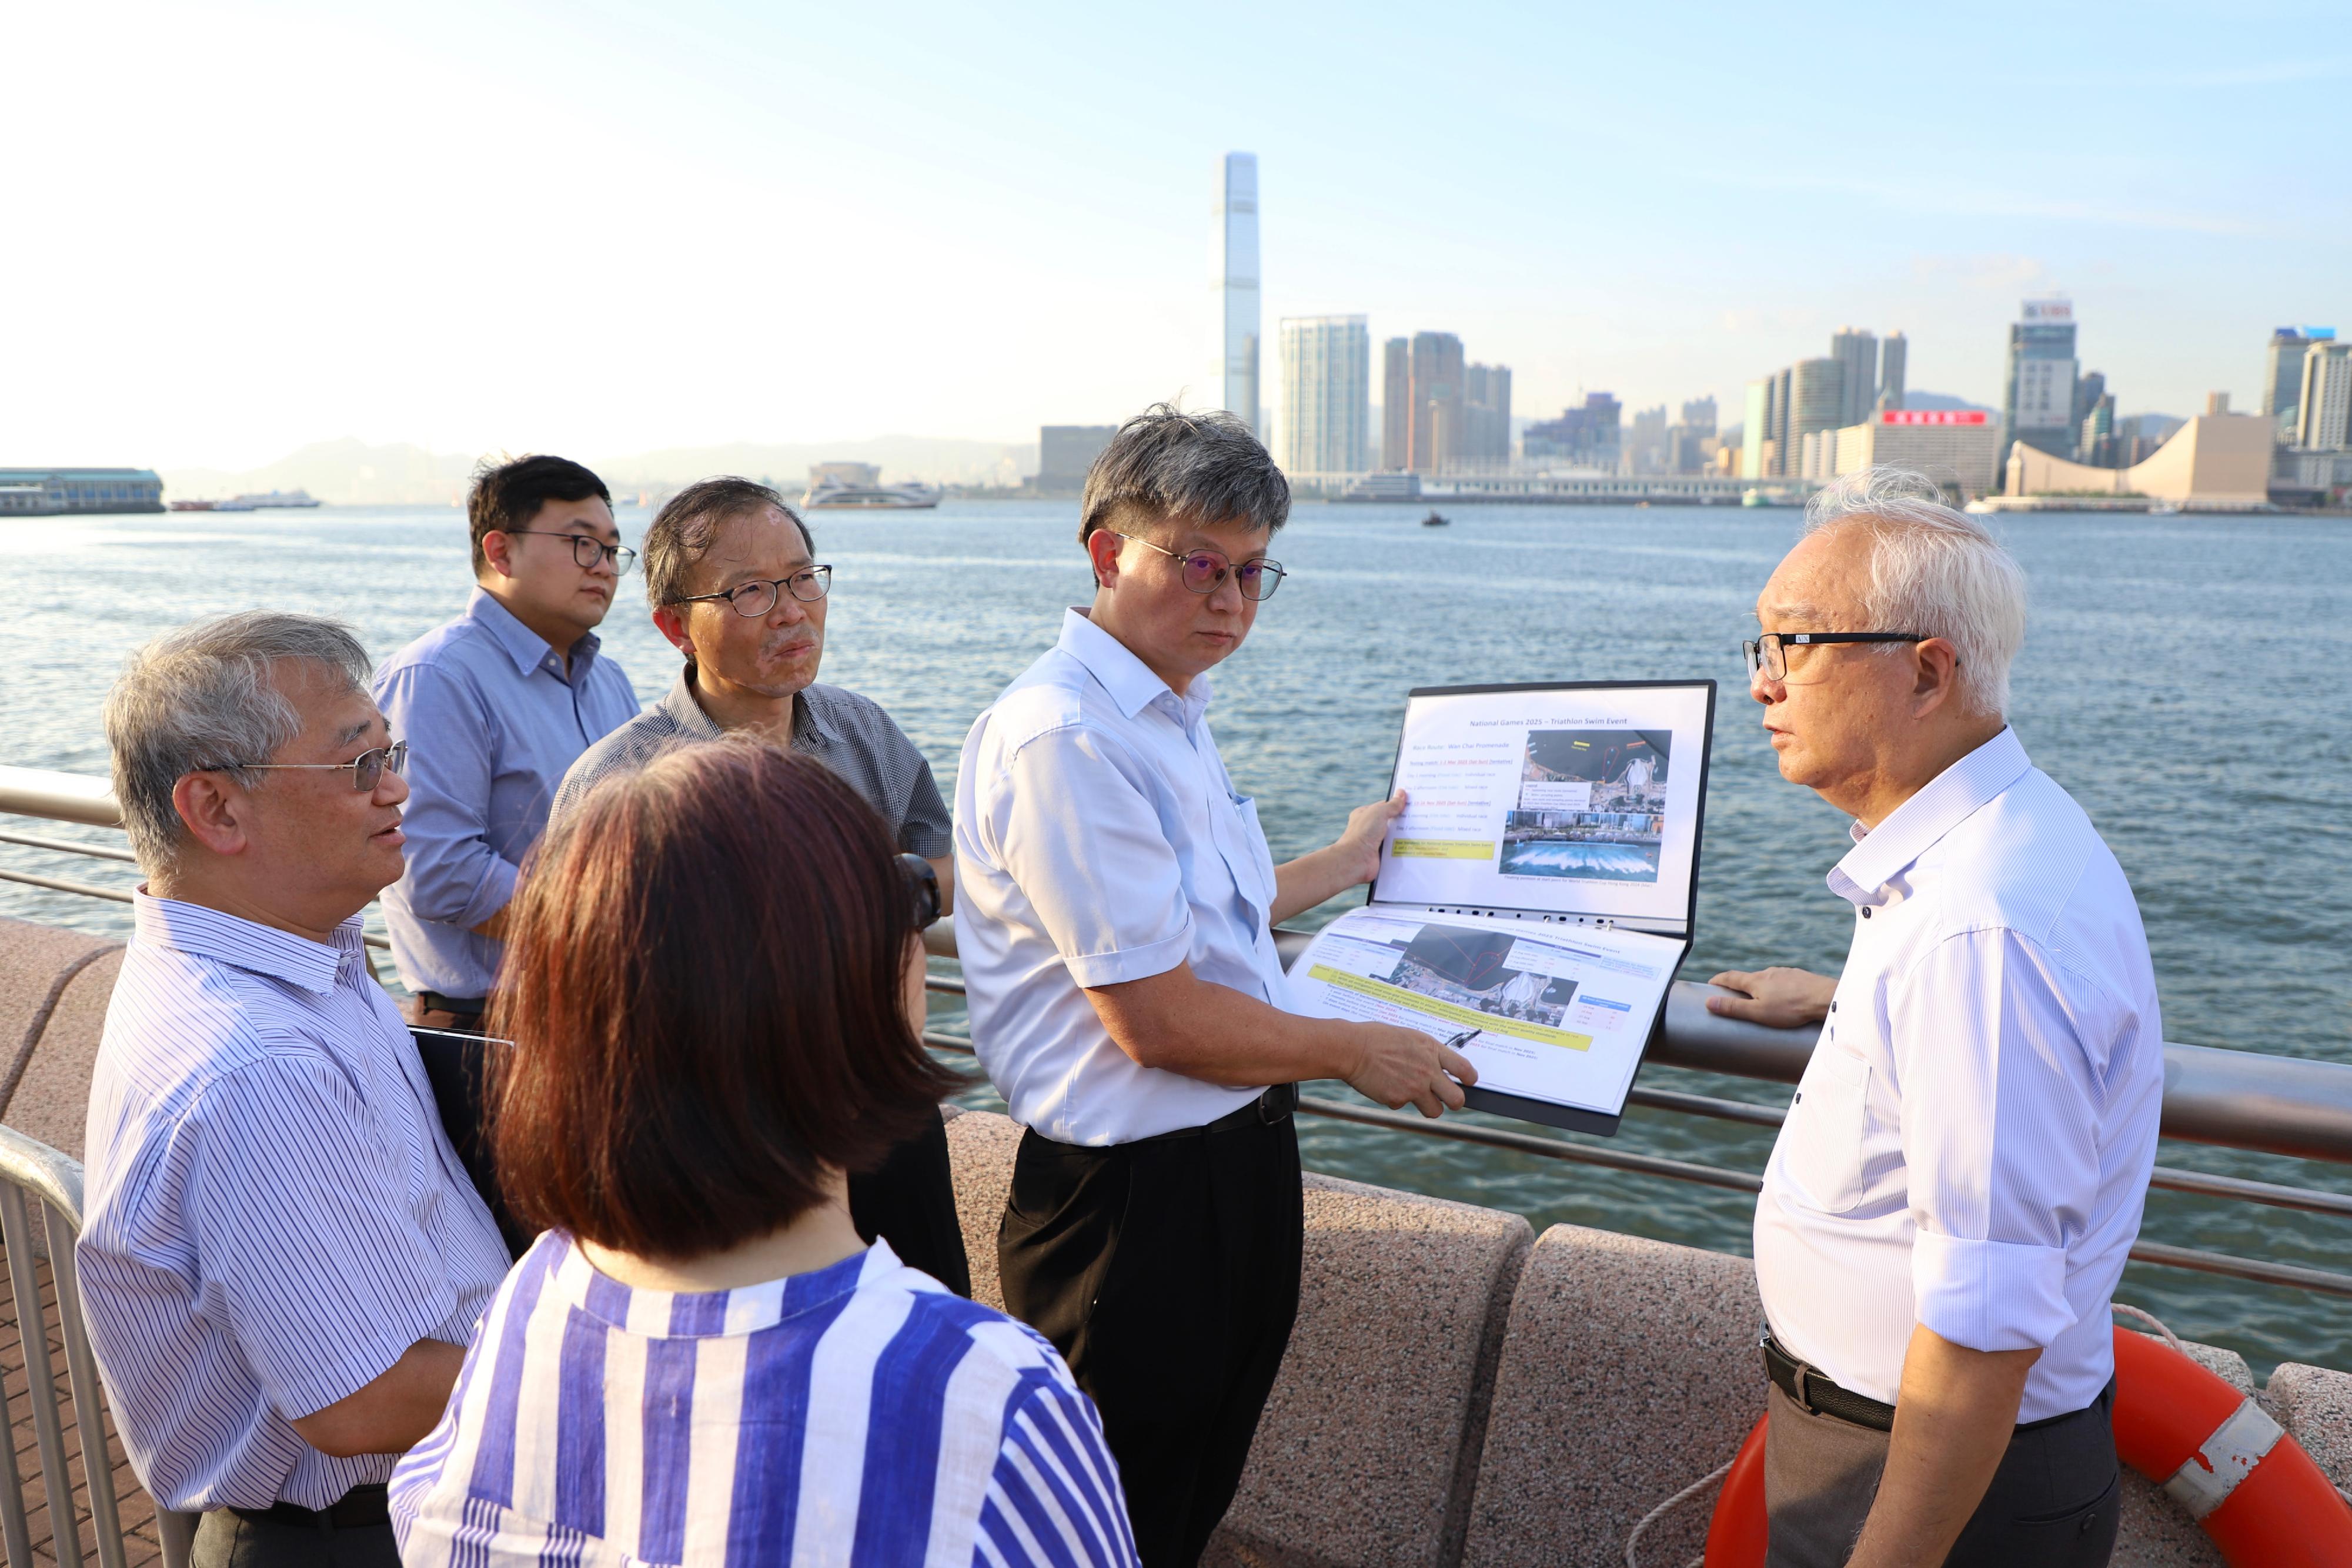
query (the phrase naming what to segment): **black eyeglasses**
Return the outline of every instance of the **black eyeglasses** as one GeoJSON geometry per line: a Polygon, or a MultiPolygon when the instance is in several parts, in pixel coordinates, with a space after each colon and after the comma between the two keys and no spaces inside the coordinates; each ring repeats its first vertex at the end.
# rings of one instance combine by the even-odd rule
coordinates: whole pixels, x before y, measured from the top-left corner
{"type": "Polygon", "coordinates": [[[1232,574],[1244,597],[1262,601],[1276,593],[1286,571],[1276,562],[1267,559],[1249,560],[1235,568],[1223,554],[1208,549],[1180,553],[1137,536],[1124,534],[1118,530],[1105,530],[1144,545],[1181,563],[1182,583],[1189,591],[1204,595],[1214,592],[1232,574]]]}
{"type": "Polygon", "coordinates": [[[353,772],[354,789],[362,792],[373,792],[386,770],[397,775],[404,771],[409,746],[404,741],[367,751],[348,762],[332,764],[257,764],[247,763],[225,765],[220,770],[276,770],[350,769],[353,772]]]}
{"type": "Polygon", "coordinates": [[[1742,644],[1750,678],[1761,674],[1774,682],[1787,679],[1787,647],[1838,643],[1920,643],[1929,639],[1924,634],[1885,632],[1812,632],[1765,633],[1742,644]]]}
{"type": "Polygon", "coordinates": [[[682,597],[675,602],[728,601],[738,614],[750,619],[768,614],[777,603],[779,588],[788,588],[794,600],[813,603],[827,596],[833,569],[829,564],[812,566],[783,579],[751,580],[721,592],[682,597]]]}
{"type": "Polygon", "coordinates": [[[606,544],[590,535],[525,529],[505,529],[507,534],[566,538],[572,542],[575,563],[583,569],[593,569],[600,561],[612,563],[617,571],[626,571],[636,558],[636,552],[624,546],[606,544]]]}
{"type": "Polygon", "coordinates": [[[919,929],[927,929],[942,916],[942,899],[935,868],[923,857],[911,853],[900,853],[895,859],[911,901],[916,924],[919,929]]]}

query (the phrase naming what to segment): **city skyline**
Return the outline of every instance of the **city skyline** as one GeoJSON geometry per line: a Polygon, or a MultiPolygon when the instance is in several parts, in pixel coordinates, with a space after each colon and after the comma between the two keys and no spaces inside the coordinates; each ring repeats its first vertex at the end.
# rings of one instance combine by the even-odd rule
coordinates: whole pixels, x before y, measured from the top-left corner
{"type": "MultiPolygon", "coordinates": [[[[1306,11],[1206,12],[1185,28],[1047,5],[1011,26],[925,4],[899,21],[705,4],[552,12],[424,3],[374,17],[263,5],[37,9],[12,29],[27,59],[106,58],[104,86],[52,69],[21,72],[0,108],[21,209],[60,215],[5,261],[19,373],[0,389],[1,461],[247,468],[342,435],[430,450],[619,450],[882,434],[1025,442],[1040,424],[1112,422],[1164,397],[1205,402],[1213,298],[1199,267],[1209,170],[1234,149],[1258,155],[1263,328],[1286,317],[1364,314],[1374,340],[1440,328],[1513,370],[1515,408],[1547,419],[1605,388],[1632,410],[1708,396],[1737,412],[1749,380],[1811,354],[1848,321],[1907,333],[1909,384],[2000,406],[2002,337],[2021,296],[2066,292],[2097,333],[2084,348],[2132,412],[2194,413],[2212,389],[2259,408],[2273,326],[2352,316],[2333,257],[2352,246],[2352,217],[2273,150],[2325,143],[2352,57],[2313,50],[2326,8],[2278,5],[2222,19],[2162,13],[2119,30],[2092,18],[1992,7],[1954,22],[1861,10],[1799,43],[1747,11],[1710,10],[1692,48],[1629,12],[1566,16],[1529,7],[1494,26],[1433,27],[1377,5],[1339,29],[1306,11]],[[1815,73],[1903,64],[1905,120],[1858,131],[1815,73]],[[1438,129],[1371,110],[1427,78],[1479,84],[1438,129]],[[2027,108],[2056,102],[2098,134],[2069,159],[2050,159],[2027,108]],[[1750,153],[1765,136],[1832,154],[1801,163],[1750,153]],[[1607,60],[1560,89],[1557,58],[1607,60]]],[[[1261,408],[1281,395],[1261,328],[1261,408]]]]}

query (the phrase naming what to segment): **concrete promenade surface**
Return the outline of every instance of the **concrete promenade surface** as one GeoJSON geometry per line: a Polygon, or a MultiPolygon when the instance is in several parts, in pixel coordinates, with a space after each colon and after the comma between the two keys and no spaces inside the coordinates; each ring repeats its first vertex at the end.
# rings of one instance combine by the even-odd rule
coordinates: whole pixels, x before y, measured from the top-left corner
{"type": "MultiPolygon", "coordinates": [[[[1536,1238],[1516,1215],[1312,1175],[1307,1178],[1306,1275],[1297,1325],[1234,1505],[1209,1553],[1216,1568],[1501,1568],[1624,1563],[1627,1533],[1650,1509],[1729,1459],[1763,1407],[1753,1269],[1747,1260],[1582,1227],[1556,1226],[1536,1238]]],[[[89,1080],[121,947],[104,940],[0,918],[0,1120],[79,1159],[89,1080]]],[[[2289,1363],[2258,1390],[2240,1356],[2194,1345],[2191,1354],[2263,1403],[2340,1486],[2352,1487],[2352,1375],[2289,1363]]],[[[1020,1129],[1002,1115],[951,1112],[949,1134],[975,1295],[1001,1306],[994,1243],[1020,1129]]],[[[2157,1568],[2221,1562],[2200,1529],[2154,1487],[2126,1471],[2125,1525],[2115,1563],[2157,1568]]],[[[0,1314],[0,1366],[39,1561],[55,1562],[13,1301],[0,1314]]],[[[1700,1550],[1714,1496],[1707,1490],[1660,1521],[1642,1541],[1640,1563],[1682,1565],[1700,1550]]],[[[110,1442],[132,1563],[155,1558],[152,1505],[110,1442]]],[[[46,1260],[37,1269],[78,1503],[82,1479],[46,1260]]],[[[92,1545],[86,1511],[77,1510],[86,1552],[92,1545]]]]}

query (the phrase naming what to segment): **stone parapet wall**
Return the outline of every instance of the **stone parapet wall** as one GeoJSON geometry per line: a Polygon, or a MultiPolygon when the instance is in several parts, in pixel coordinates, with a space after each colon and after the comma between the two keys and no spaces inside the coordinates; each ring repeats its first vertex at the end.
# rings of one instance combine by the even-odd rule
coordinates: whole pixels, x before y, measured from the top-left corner
{"type": "MultiPolygon", "coordinates": [[[[1517,1215],[1310,1175],[1306,1190],[1306,1262],[1299,1320],[1234,1508],[1210,1551],[1213,1564],[1274,1568],[1505,1568],[1623,1564],[1627,1531],[1654,1506],[1731,1458],[1763,1406],[1753,1268],[1747,1260],[1596,1229],[1556,1225],[1536,1239],[1517,1215]]],[[[121,947],[102,940],[0,918],[0,1120],[79,1158],[88,1088],[121,947]]],[[[2352,1487],[2352,1375],[2289,1363],[2260,1388],[2235,1353],[2189,1344],[2192,1356],[2261,1400],[2340,1487],[2352,1487]]],[[[1002,1306],[994,1246],[1021,1129],[1002,1115],[963,1112],[948,1125],[958,1200],[976,1297],[1002,1306]]],[[[2127,1472],[2119,1566],[2154,1568],[2221,1563],[2205,1535],[2158,1490],[2127,1472]]],[[[1642,1542],[1642,1564],[1685,1564],[1702,1542],[1713,1496],[1704,1492],[1652,1528],[1642,1542]]]]}

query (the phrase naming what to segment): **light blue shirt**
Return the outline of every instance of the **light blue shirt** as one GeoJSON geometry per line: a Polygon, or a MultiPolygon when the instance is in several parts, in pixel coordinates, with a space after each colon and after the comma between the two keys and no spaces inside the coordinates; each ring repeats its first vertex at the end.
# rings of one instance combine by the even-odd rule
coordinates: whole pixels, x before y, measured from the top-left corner
{"type": "Polygon", "coordinates": [[[363,1388],[422,1338],[464,1345],[509,1265],[504,1243],[444,1134],[413,1040],[368,966],[357,916],[323,945],[192,904],[153,898],[134,895],[135,931],[111,996],[88,1103],[85,1228],[76,1247],[89,1332],[130,1460],[161,1507],[191,1511],[287,1501],[322,1510],[354,1486],[387,1479],[394,1456],[331,1457],[308,1445],[289,1425],[363,1388]]]}
{"type": "Polygon", "coordinates": [[[1893,1404],[1915,1323],[1972,1351],[2036,1350],[2018,1419],[2030,1422],[2088,1407],[2113,1375],[2110,1299],[2137,1231],[2158,1140],[2164,1073],[2162,1025],[2155,977],[2136,900],[2120,867],[2081,808],[2031,761],[2007,728],[1940,774],[1856,841],[1827,880],[1854,911],[1853,945],[1828,1017],[1767,1166],[1754,1225],[1754,1255],[1764,1312],[1782,1344],[1848,1389],[1893,1404]]]}
{"type": "Polygon", "coordinates": [[[1118,1474],[1094,1407],[1041,1334],[900,1263],[884,1243],[817,1270],[728,1291],[678,1293],[626,1286],[597,1270],[563,1233],[549,1231],[521,1260],[490,1306],[440,1426],[401,1461],[390,1487],[393,1518],[407,1568],[617,1568],[644,1563],[861,1568],[1135,1568],[1137,1559],[1118,1474]]]}
{"type": "Polygon", "coordinates": [[[978,718],[963,747],[955,816],[957,933],[976,1054],[1016,1120],[1059,1143],[1106,1146],[1206,1124],[1255,1098],[1260,1089],[1223,1087],[1137,1063],[1110,1039],[1082,988],[1151,977],[1188,962],[1196,977],[1280,1007],[1285,977],[1269,927],[1276,869],[1252,800],[1234,791],[1205,718],[1213,691],[1204,675],[1181,698],[1130,652],[1075,608],[1066,614],[1059,641],[978,718]]]}
{"type": "Polygon", "coordinates": [[[510,902],[522,860],[544,830],[555,793],[568,769],[588,747],[636,715],[639,702],[621,667],[599,655],[599,638],[586,634],[571,650],[571,667],[494,597],[478,586],[463,616],[428,632],[386,661],[375,674],[372,691],[395,737],[409,742],[406,871],[381,899],[398,973],[408,988],[467,999],[486,998],[495,979],[502,945],[471,931],[510,902]]]}

